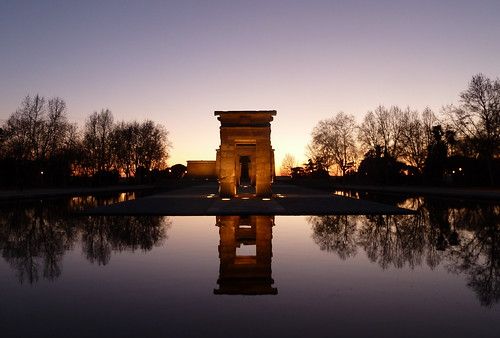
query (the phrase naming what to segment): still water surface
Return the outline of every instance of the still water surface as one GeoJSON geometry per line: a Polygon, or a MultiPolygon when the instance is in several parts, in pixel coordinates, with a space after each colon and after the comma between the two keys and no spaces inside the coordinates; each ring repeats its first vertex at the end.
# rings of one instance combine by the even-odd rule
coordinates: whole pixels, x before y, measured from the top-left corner
{"type": "Polygon", "coordinates": [[[134,198],[130,193],[106,198],[93,197],[13,203],[0,207],[0,336],[5,337],[189,337],[232,336],[341,337],[412,337],[435,336],[473,337],[500,337],[500,206],[448,200],[418,198],[384,201],[416,210],[416,215],[396,216],[308,216],[134,217],[92,217],[76,215],[77,211],[93,206],[134,198]]]}

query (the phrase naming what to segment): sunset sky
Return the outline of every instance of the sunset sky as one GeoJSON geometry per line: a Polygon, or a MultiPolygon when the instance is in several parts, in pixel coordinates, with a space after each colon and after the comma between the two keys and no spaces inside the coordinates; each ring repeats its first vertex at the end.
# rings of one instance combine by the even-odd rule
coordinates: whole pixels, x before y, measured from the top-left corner
{"type": "Polygon", "coordinates": [[[457,102],[459,92],[465,88],[472,75],[481,72],[492,78],[500,76],[500,0],[383,1],[249,1],[44,1],[0,0],[0,122],[4,122],[28,93],[62,97],[67,103],[70,120],[82,125],[89,114],[102,108],[111,108],[116,120],[151,119],[164,125],[169,131],[173,147],[169,164],[182,163],[190,159],[215,159],[215,149],[219,146],[218,122],[213,115],[214,110],[249,110],[274,109],[278,112],[272,125],[272,139],[278,165],[285,153],[291,153],[300,161],[305,160],[305,149],[315,123],[340,111],[355,115],[360,120],[364,113],[380,104],[408,106],[419,109],[428,106],[438,112],[443,105],[457,102]]]}

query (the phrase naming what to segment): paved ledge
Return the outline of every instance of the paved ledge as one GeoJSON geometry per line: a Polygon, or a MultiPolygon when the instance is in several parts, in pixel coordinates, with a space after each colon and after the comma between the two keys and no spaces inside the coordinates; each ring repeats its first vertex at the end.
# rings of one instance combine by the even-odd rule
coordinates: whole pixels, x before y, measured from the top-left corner
{"type": "Polygon", "coordinates": [[[92,209],[84,213],[91,215],[166,215],[170,216],[223,215],[321,215],[344,214],[412,214],[412,211],[392,206],[374,202],[349,198],[317,190],[309,189],[291,185],[279,183],[273,185],[274,196],[270,199],[254,198],[245,199],[239,198],[233,198],[229,200],[223,200],[216,195],[217,185],[213,183],[207,183],[202,185],[163,193],[92,209]]]}
{"type": "Polygon", "coordinates": [[[118,186],[96,187],[82,187],[37,189],[15,190],[0,190],[0,201],[27,199],[56,198],[55,197],[73,196],[90,195],[94,194],[113,193],[128,192],[148,190],[155,187],[151,185],[116,185],[118,186]]]}
{"type": "Polygon", "coordinates": [[[421,186],[387,186],[365,185],[334,185],[330,188],[333,190],[343,190],[366,191],[386,193],[412,195],[431,195],[435,196],[459,198],[470,199],[494,200],[499,201],[500,199],[500,189],[490,188],[465,188],[421,186]]]}

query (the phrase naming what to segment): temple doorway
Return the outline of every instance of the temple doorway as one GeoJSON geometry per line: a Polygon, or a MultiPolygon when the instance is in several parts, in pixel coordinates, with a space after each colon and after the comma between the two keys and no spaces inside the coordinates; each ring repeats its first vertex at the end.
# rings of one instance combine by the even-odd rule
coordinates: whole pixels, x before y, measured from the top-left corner
{"type": "Polygon", "coordinates": [[[240,156],[240,186],[246,186],[251,184],[250,177],[250,171],[249,173],[250,167],[250,161],[251,161],[249,156],[240,156]]]}

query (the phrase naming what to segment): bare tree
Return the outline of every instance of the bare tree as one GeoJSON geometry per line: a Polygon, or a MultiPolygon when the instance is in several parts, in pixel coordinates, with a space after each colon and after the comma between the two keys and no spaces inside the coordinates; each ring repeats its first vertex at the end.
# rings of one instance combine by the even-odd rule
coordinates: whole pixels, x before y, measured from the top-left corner
{"type": "Polygon", "coordinates": [[[38,94],[33,97],[28,95],[22,102],[20,108],[14,113],[9,118],[6,125],[6,151],[8,155],[14,158],[26,160],[45,160],[53,156],[63,150],[69,135],[70,129],[70,125],[67,120],[67,116],[66,105],[63,99],[57,97],[47,100],[38,94]]]}
{"type": "Polygon", "coordinates": [[[130,123],[122,122],[116,125],[112,132],[111,139],[115,166],[128,177],[135,175],[137,163],[136,159],[137,157],[137,149],[139,124],[135,121],[130,123]]]}
{"type": "Polygon", "coordinates": [[[284,156],[281,166],[280,171],[280,175],[283,176],[290,176],[291,174],[292,168],[296,166],[296,160],[294,156],[288,153],[284,156]]]}
{"type": "Polygon", "coordinates": [[[401,155],[403,150],[402,139],[403,128],[404,128],[402,117],[403,117],[403,112],[398,106],[393,106],[389,109],[381,105],[377,107],[374,111],[370,111],[366,114],[364,119],[358,130],[358,138],[365,151],[374,150],[378,147],[376,146],[382,147],[385,154],[397,159],[401,155]]]}
{"type": "Polygon", "coordinates": [[[151,120],[147,120],[139,125],[139,132],[137,152],[137,165],[146,169],[146,170],[159,169],[166,167],[166,161],[169,155],[168,151],[171,146],[168,140],[168,133],[162,125],[156,124],[151,120]]]}
{"type": "Polygon", "coordinates": [[[171,145],[168,139],[168,133],[163,126],[156,124],[153,121],[147,120],[139,124],[137,121],[129,122],[121,122],[114,127],[110,137],[114,167],[125,174],[128,177],[135,176],[138,169],[149,171],[155,169],[161,169],[165,167],[171,145]]]}
{"type": "Polygon", "coordinates": [[[0,156],[0,158],[2,158],[6,152],[5,146],[6,140],[6,133],[4,129],[0,127],[0,154],[2,154],[2,156],[0,156]]]}
{"type": "Polygon", "coordinates": [[[337,165],[344,176],[350,167],[352,167],[357,155],[355,141],[355,123],[354,116],[339,112],[335,117],[320,121],[314,129],[312,133],[312,143],[310,148],[312,153],[319,157],[324,158],[329,167],[332,165],[337,165]]]}
{"type": "Polygon", "coordinates": [[[434,138],[432,130],[434,126],[436,126],[439,122],[436,116],[432,110],[428,107],[427,107],[423,110],[422,115],[422,123],[424,127],[425,133],[425,137],[424,141],[426,144],[430,144],[433,140],[434,138]]]}
{"type": "Polygon", "coordinates": [[[365,116],[363,121],[358,128],[358,138],[365,153],[370,150],[374,150],[382,146],[383,142],[379,136],[379,128],[376,116],[371,110],[365,116]]]}
{"type": "Polygon", "coordinates": [[[43,136],[42,151],[41,149],[42,157],[50,157],[58,153],[65,144],[66,139],[70,131],[70,125],[67,120],[66,103],[60,98],[56,97],[48,100],[47,113],[45,132],[43,136]]]}
{"type": "MultiPolygon", "coordinates": [[[[83,174],[94,175],[98,172],[109,172],[102,177],[117,177],[116,173],[124,173],[127,177],[134,176],[138,169],[144,172],[165,168],[171,145],[168,139],[168,133],[164,127],[149,120],[139,123],[137,122],[114,124],[112,112],[107,108],[89,115],[81,134],[78,130],[77,126],[68,122],[66,104],[63,99],[56,97],[47,100],[39,94],[33,97],[28,95],[23,100],[20,106],[0,128],[0,158],[6,160],[14,160],[15,166],[10,165],[3,173],[3,178],[9,175],[15,178],[15,184],[65,183],[72,174],[83,174]]],[[[9,178],[1,181],[9,183],[9,178]]]]}
{"type": "Polygon", "coordinates": [[[102,109],[99,113],[95,112],[89,116],[85,126],[84,137],[83,141],[85,150],[87,152],[88,164],[92,172],[109,170],[112,166],[111,141],[110,137],[113,126],[113,115],[109,109],[102,109]]]}
{"type": "Polygon", "coordinates": [[[402,126],[401,131],[401,143],[402,147],[401,156],[406,162],[415,167],[422,173],[424,166],[428,151],[429,145],[433,142],[432,131],[432,127],[436,120],[434,115],[428,107],[420,114],[417,110],[412,110],[408,107],[402,114],[401,122],[402,126]]]}
{"type": "Polygon", "coordinates": [[[18,159],[29,160],[39,160],[41,137],[44,126],[45,108],[45,99],[37,94],[33,97],[28,95],[22,102],[20,107],[16,112],[11,115],[7,121],[7,126],[6,131],[8,142],[7,148],[10,156],[18,159]]]}
{"type": "Polygon", "coordinates": [[[470,147],[475,150],[477,156],[487,160],[489,173],[491,183],[493,179],[492,159],[500,154],[500,79],[492,80],[481,74],[473,75],[467,89],[460,94],[460,107],[450,106],[444,111],[457,132],[459,137],[470,147]]]}

